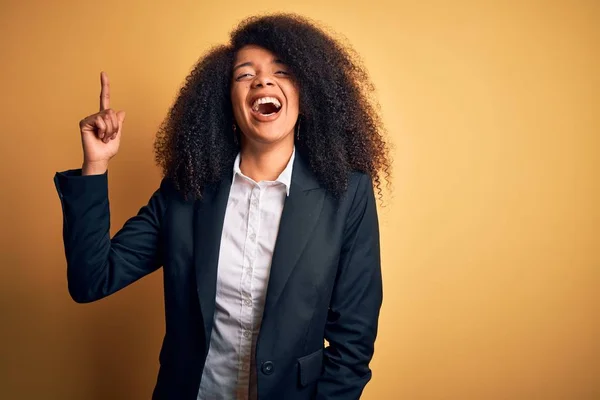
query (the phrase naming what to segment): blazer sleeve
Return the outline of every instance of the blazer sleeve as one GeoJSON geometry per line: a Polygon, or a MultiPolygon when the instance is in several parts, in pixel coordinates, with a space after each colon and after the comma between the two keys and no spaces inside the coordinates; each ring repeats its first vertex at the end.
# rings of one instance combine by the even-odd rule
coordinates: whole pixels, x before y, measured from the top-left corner
{"type": "Polygon", "coordinates": [[[330,344],[324,351],[324,370],[317,384],[316,400],[349,400],[359,399],[366,384],[371,378],[370,362],[373,356],[379,316],[383,296],[378,219],[373,187],[370,178],[366,175],[362,175],[347,219],[339,266],[328,315],[325,331],[325,338],[330,344]]]}
{"type": "Polygon", "coordinates": [[[108,172],[101,175],[81,176],[81,169],[56,172],[54,182],[62,205],[63,221],[63,238],[67,267],[68,290],[73,300],[79,303],[91,302],[105,297],[123,288],[159,268],[162,264],[160,244],[160,227],[166,208],[165,179],[159,189],[154,192],[147,204],[140,209],[136,216],[131,217],[111,240],[110,233],[110,216],[108,192],[108,172]]]}

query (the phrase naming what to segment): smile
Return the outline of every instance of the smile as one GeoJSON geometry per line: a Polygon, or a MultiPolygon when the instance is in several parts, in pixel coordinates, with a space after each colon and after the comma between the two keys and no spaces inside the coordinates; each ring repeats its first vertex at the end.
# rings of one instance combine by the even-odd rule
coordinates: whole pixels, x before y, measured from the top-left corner
{"type": "Polygon", "coordinates": [[[282,108],[281,101],[277,97],[269,96],[255,97],[251,103],[251,111],[253,116],[257,119],[264,122],[273,120],[277,118],[279,113],[282,108]]]}

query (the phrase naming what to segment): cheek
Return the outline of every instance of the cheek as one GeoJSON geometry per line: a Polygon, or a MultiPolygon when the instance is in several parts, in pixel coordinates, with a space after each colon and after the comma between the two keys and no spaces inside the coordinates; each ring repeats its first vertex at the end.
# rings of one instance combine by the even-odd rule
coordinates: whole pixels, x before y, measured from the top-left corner
{"type": "Polygon", "coordinates": [[[234,111],[235,113],[235,110],[243,110],[246,96],[246,92],[240,87],[236,87],[238,88],[234,88],[231,92],[231,100],[234,111]]]}
{"type": "Polygon", "coordinates": [[[296,89],[292,89],[290,94],[289,101],[290,105],[292,109],[293,110],[297,112],[299,109],[299,94],[297,90],[296,89]]]}
{"type": "Polygon", "coordinates": [[[289,112],[293,114],[298,114],[299,112],[299,102],[297,98],[292,101],[290,101],[289,106],[289,112]]]}
{"type": "Polygon", "coordinates": [[[232,93],[231,97],[231,101],[233,109],[235,110],[239,109],[241,105],[241,101],[240,98],[236,94],[232,93]]]}

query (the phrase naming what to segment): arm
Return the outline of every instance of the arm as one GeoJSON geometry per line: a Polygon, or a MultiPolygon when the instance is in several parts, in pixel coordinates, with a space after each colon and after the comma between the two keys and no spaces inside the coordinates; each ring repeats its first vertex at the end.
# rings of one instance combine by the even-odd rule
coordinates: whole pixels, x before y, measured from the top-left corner
{"type": "Polygon", "coordinates": [[[370,361],[373,355],[379,314],[382,301],[382,278],[381,274],[378,219],[373,189],[370,179],[363,175],[359,181],[357,191],[347,219],[339,267],[333,292],[325,332],[325,339],[330,343],[324,353],[324,371],[317,385],[316,400],[327,400],[331,399],[342,400],[359,399],[364,387],[371,378],[370,361]]]}
{"type": "Polygon", "coordinates": [[[166,209],[165,186],[164,181],[145,206],[140,209],[137,215],[129,219],[114,237],[110,239],[110,217],[108,191],[107,172],[98,175],[82,176],[81,170],[71,170],[55,174],[54,181],[61,202],[63,214],[63,237],[67,266],[67,276],[69,293],[76,302],[83,303],[94,301],[110,295],[155,270],[162,264],[159,239],[161,222],[166,209]]]}

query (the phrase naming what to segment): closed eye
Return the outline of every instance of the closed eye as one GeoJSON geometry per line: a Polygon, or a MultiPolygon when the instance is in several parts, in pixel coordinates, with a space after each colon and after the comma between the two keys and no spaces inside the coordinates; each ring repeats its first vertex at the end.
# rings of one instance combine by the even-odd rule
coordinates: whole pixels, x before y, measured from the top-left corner
{"type": "MultiPolygon", "coordinates": [[[[248,76],[252,76],[252,74],[250,73],[244,73],[246,74],[242,74],[236,77],[236,81],[239,81],[247,77],[248,76]]],[[[291,74],[289,72],[281,70],[275,72],[275,76],[276,75],[290,76],[291,74]]]]}
{"type": "Polygon", "coordinates": [[[251,76],[251,74],[250,73],[247,73],[239,75],[236,79],[236,81],[238,81],[246,77],[247,76],[251,76]]]}

